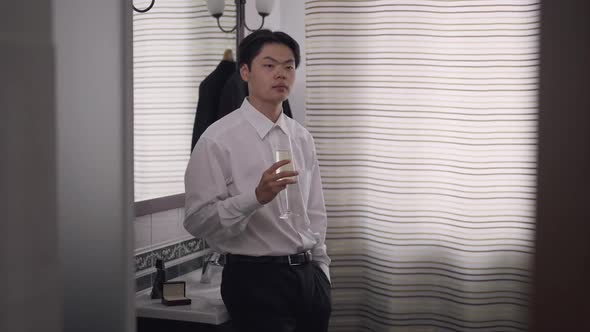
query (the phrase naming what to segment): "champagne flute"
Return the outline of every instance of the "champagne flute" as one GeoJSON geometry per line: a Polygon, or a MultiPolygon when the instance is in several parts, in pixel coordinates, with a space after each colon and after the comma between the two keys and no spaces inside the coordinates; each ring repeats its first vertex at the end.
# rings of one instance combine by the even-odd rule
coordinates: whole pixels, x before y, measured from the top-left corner
{"type": "MultiPolygon", "coordinates": [[[[294,171],[295,169],[294,162],[292,156],[291,142],[289,136],[286,136],[288,144],[281,146],[280,144],[273,149],[274,159],[274,163],[283,160],[291,160],[290,163],[282,166],[276,170],[276,174],[285,171],[294,171]]],[[[279,203],[281,210],[281,214],[279,218],[284,220],[296,215],[298,215],[291,211],[289,207],[288,188],[286,188],[279,193],[279,203]]]]}

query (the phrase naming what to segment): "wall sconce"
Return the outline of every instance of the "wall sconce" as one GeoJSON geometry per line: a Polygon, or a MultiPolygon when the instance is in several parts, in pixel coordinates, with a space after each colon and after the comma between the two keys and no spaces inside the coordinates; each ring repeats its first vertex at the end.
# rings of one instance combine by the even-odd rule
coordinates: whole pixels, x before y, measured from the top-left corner
{"type": "Polygon", "coordinates": [[[133,0],[132,3],[132,7],[136,12],[143,13],[147,12],[154,6],[155,0],[151,0],[151,3],[144,9],[139,9],[133,4],[133,0]]]}
{"type": "MultiPolygon", "coordinates": [[[[258,13],[262,18],[261,26],[256,29],[252,29],[247,26],[245,20],[245,8],[246,0],[235,0],[236,8],[236,25],[231,30],[227,30],[222,27],[220,23],[220,17],[223,16],[223,12],[225,7],[225,0],[207,0],[207,7],[210,14],[215,18],[216,18],[218,27],[225,33],[231,33],[236,31],[236,56],[238,52],[237,52],[239,44],[244,37],[244,28],[251,32],[259,30],[264,26],[265,18],[267,16],[271,13],[274,5],[274,0],[256,0],[256,8],[258,13]]],[[[139,9],[132,4],[133,9],[137,12],[142,13],[146,13],[154,6],[155,0],[152,0],[146,9],[139,9]]]]}
{"type": "Polygon", "coordinates": [[[222,27],[220,23],[220,18],[223,14],[225,4],[225,0],[207,0],[207,5],[209,12],[217,21],[218,27],[224,32],[229,33],[237,31],[236,46],[236,54],[237,52],[237,48],[239,44],[244,37],[244,28],[251,32],[261,29],[264,24],[265,17],[270,14],[274,5],[274,0],[256,0],[256,8],[258,13],[262,18],[262,22],[259,28],[253,30],[246,25],[245,18],[245,8],[246,0],[235,0],[237,17],[236,20],[236,24],[231,30],[227,30],[222,27]]]}

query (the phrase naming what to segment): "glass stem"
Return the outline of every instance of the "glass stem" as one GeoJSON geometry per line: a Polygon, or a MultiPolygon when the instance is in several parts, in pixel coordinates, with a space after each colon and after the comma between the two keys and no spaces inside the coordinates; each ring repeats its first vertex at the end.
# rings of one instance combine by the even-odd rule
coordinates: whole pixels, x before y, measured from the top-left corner
{"type": "Polygon", "coordinates": [[[289,204],[287,188],[283,189],[285,190],[282,190],[281,194],[283,194],[285,203],[284,206],[284,213],[288,213],[289,211],[289,204]]]}

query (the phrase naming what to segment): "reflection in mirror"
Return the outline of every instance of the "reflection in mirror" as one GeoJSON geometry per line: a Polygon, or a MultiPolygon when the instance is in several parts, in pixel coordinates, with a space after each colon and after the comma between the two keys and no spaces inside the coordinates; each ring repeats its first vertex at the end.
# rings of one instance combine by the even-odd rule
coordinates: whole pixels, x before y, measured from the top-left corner
{"type": "MultiPolygon", "coordinates": [[[[184,192],[183,176],[190,154],[191,138],[198,99],[198,88],[201,81],[214,70],[222,59],[226,50],[235,48],[236,34],[227,34],[219,30],[216,21],[210,17],[205,1],[188,0],[170,2],[160,1],[147,13],[133,13],[133,52],[134,116],[134,168],[135,202],[177,194],[184,192]]],[[[235,4],[228,1],[221,23],[229,26],[235,24],[235,4]]],[[[150,0],[133,2],[139,9],[149,5],[150,0]]]]}
{"type": "MultiPolygon", "coordinates": [[[[155,278],[154,262],[157,257],[165,261],[168,280],[201,267],[203,256],[208,253],[203,241],[188,234],[183,227],[184,208],[179,207],[184,203],[184,172],[190,156],[193,127],[199,96],[199,84],[225,59],[231,59],[235,53],[236,34],[228,34],[219,30],[216,20],[212,19],[207,9],[206,1],[195,0],[164,1],[160,0],[146,13],[133,12],[134,153],[134,182],[136,209],[136,218],[134,222],[135,242],[135,266],[136,288],[138,292],[149,291],[155,278]]],[[[235,4],[228,1],[221,23],[228,26],[235,26],[236,18],[235,4]]],[[[133,1],[133,5],[139,8],[146,8],[152,0],[133,1]]]]}

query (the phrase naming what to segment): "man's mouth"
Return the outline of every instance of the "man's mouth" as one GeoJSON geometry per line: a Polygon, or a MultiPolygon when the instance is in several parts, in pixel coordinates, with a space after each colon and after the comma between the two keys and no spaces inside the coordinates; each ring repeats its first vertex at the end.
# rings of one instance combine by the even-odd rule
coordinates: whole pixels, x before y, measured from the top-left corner
{"type": "Polygon", "coordinates": [[[281,84],[273,86],[273,89],[288,89],[286,85],[282,85],[281,84]]]}

